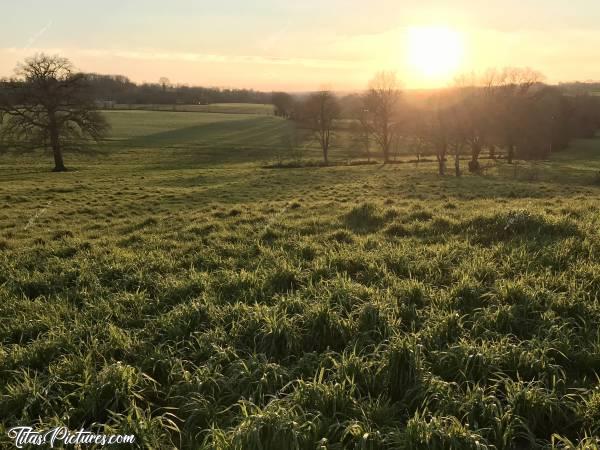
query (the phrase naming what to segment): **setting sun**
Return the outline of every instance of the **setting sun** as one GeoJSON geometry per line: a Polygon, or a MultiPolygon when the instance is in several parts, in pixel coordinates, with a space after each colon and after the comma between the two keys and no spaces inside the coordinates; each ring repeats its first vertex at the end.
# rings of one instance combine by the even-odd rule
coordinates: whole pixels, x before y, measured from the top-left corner
{"type": "Polygon", "coordinates": [[[441,27],[417,27],[408,29],[407,44],[408,61],[417,76],[425,78],[438,80],[450,78],[460,67],[464,54],[464,41],[462,35],[458,32],[449,28],[441,27]]]}

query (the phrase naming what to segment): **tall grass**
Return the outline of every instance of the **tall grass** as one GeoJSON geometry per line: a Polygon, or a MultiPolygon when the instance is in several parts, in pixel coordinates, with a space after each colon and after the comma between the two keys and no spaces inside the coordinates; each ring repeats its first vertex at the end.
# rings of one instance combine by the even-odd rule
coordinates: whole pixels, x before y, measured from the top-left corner
{"type": "Polygon", "coordinates": [[[16,425],[87,427],[134,434],[143,448],[270,449],[509,449],[597,448],[600,429],[600,305],[600,249],[597,186],[540,182],[521,183],[493,172],[485,177],[439,178],[432,167],[339,167],[308,169],[263,170],[246,164],[246,154],[237,158],[233,146],[216,168],[204,167],[184,148],[136,151],[137,142],[101,161],[77,160],[83,169],[54,177],[37,169],[0,169],[0,441],[7,446],[6,429],[16,425]]]}

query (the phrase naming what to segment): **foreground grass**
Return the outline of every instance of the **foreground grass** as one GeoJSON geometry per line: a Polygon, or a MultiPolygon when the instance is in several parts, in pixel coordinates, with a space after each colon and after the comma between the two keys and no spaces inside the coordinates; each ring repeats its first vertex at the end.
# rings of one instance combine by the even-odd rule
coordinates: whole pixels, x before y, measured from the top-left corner
{"type": "Polygon", "coordinates": [[[0,411],[3,429],[16,425],[91,427],[100,424],[123,433],[134,433],[143,448],[278,449],[400,448],[413,449],[504,449],[547,448],[588,438],[580,448],[595,448],[592,437],[600,434],[600,334],[599,188],[593,184],[598,143],[583,142],[573,158],[513,169],[501,165],[484,177],[439,178],[433,165],[411,165],[265,170],[247,162],[244,146],[231,146],[228,157],[209,167],[189,159],[185,145],[171,149],[137,148],[143,140],[89,164],[87,158],[72,161],[80,170],[64,174],[48,174],[42,166],[17,166],[14,159],[2,159],[0,198],[0,411]]]}

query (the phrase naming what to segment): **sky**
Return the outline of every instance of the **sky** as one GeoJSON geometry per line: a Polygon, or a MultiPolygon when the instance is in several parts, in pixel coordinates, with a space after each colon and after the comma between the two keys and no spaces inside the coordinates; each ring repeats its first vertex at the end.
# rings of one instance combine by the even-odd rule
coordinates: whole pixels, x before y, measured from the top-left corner
{"type": "Polygon", "coordinates": [[[2,0],[0,21],[0,76],[10,76],[19,61],[38,52],[67,56],[79,70],[124,75],[137,82],[158,82],[159,78],[166,77],[176,84],[296,91],[314,90],[324,86],[343,91],[362,89],[378,70],[395,70],[406,88],[428,88],[448,85],[457,72],[482,71],[490,67],[525,66],[541,71],[549,82],[600,80],[600,1],[596,0],[409,0],[305,0],[301,1],[249,0],[105,0],[101,2],[20,0],[16,1],[2,0]],[[445,61],[435,66],[432,60],[445,61]]]}

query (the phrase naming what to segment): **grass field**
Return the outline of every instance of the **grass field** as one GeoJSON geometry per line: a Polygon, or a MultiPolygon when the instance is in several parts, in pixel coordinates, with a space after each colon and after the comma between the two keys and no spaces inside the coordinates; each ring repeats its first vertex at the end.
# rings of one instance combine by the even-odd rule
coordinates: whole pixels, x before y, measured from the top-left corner
{"type": "Polygon", "coordinates": [[[134,110],[167,111],[215,113],[240,114],[269,115],[274,115],[274,110],[273,105],[269,104],[235,103],[215,103],[207,105],[165,105],[155,104],[157,105],[135,104],[130,105],[122,104],[116,104],[113,109],[134,110]]]}
{"type": "Polygon", "coordinates": [[[179,158],[186,152],[191,152],[197,159],[207,152],[209,157],[204,162],[218,165],[232,158],[231,162],[239,162],[248,156],[248,161],[254,161],[262,154],[266,156],[270,155],[269,150],[280,147],[283,137],[289,133],[290,123],[275,117],[240,114],[169,113],[146,111],[111,111],[105,113],[113,127],[108,148],[118,152],[124,149],[158,150],[163,157],[165,151],[176,150],[179,158]],[[244,156],[244,150],[258,152],[244,156]],[[236,150],[237,154],[232,155],[230,150],[236,150]]]}
{"type": "Polygon", "coordinates": [[[585,437],[579,448],[597,448],[592,437],[600,434],[600,231],[599,199],[600,140],[581,141],[551,161],[512,167],[500,162],[484,176],[438,177],[435,164],[262,170],[261,163],[276,154],[290,124],[274,117],[116,111],[108,113],[114,132],[100,156],[69,155],[65,162],[76,170],[62,174],[49,173],[49,158],[0,156],[0,397],[1,439],[6,439],[5,429],[13,425],[68,426],[73,429],[100,424],[122,433],[134,433],[143,448],[271,449],[495,449],[573,448],[585,437]]]}

